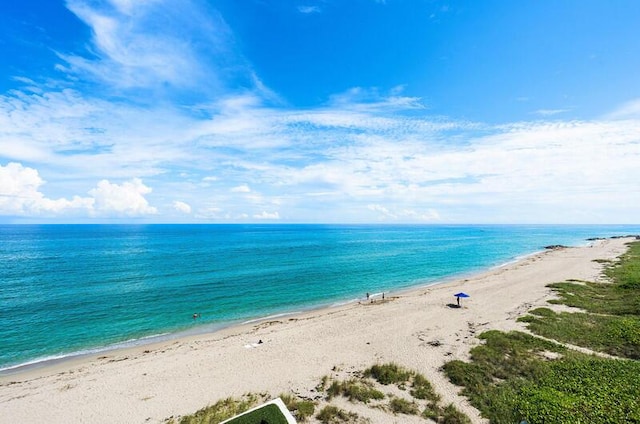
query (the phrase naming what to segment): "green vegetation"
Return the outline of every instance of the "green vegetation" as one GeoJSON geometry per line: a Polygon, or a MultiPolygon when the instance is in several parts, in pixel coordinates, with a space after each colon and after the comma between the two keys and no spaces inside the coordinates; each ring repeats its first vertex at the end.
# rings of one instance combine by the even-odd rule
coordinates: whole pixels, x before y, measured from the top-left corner
{"type": "Polygon", "coordinates": [[[453,404],[448,404],[444,409],[441,420],[437,422],[444,424],[471,424],[471,420],[464,414],[457,409],[453,404]]]}
{"type": "Polygon", "coordinates": [[[528,328],[536,334],[563,342],[585,347],[617,356],[635,359],[640,359],[640,318],[633,316],[615,316],[597,315],[585,313],[556,313],[546,308],[540,308],[530,311],[530,315],[521,318],[518,320],[528,323],[528,328]]]}
{"type": "MultiPolygon", "coordinates": [[[[487,343],[471,349],[471,362],[453,361],[444,366],[444,371],[451,381],[463,387],[462,393],[493,423],[516,423],[525,420],[531,424],[548,422],[569,423],[607,423],[640,422],[640,362],[633,359],[640,359],[640,243],[633,243],[628,253],[605,270],[612,283],[597,283],[573,281],[551,285],[561,298],[554,302],[581,308],[587,312],[569,313],[557,313],[547,308],[537,308],[519,320],[527,323],[530,330],[545,337],[625,357],[633,360],[603,359],[569,350],[560,345],[519,332],[503,333],[491,330],[479,336],[487,343]]],[[[438,409],[431,403],[423,413],[424,417],[432,417],[438,409]]]]}
{"type": "Polygon", "coordinates": [[[407,382],[413,373],[405,369],[394,363],[387,363],[389,364],[375,365],[363,372],[366,377],[371,377],[383,385],[403,383],[407,382]]]}
{"type": "Polygon", "coordinates": [[[341,395],[346,397],[351,401],[357,401],[367,403],[372,400],[380,400],[384,398],[384,394],[380,391],[374,388],[370,383],[364,380],[351,379],[347,381],[341,382],[334,381],[329,387],[327,391],[327,398],[330,399],[333,397],[341,395]]]}
{"type": "Polygon", "coordinates": [[[435,393],[431,384],[425,377],[420,374],[415,374],[413,379],[412,386],[410,392],[411,396],[417,399],[428,400],[435,402],[440,401],[440,396],[435,393]]]}
{"type": "Polygon", "coordinates": [[[438,401],[439,397],[434,391],[429,381],[422,375],[404,368],[394,363],[388,363],[390,364],[375,365],[364,371],[364,376],[373,378],[381,384],[385,385],[394,384],[400,389],[404,390],[406,384],[410,383],[411,387],[410,392],[411,396],[416,399],[438,401]]]}
{"type": "Polygon", "coordinates": [[[612,355],[634,359],[640,359],[640,243],[632,243],[628,252],[606,269],[605,273],[611,279],[612,283],[572,282],[557,283],[549,285],[561,297],[550,303],[563,304],[583,309],[585,313],[556,313],[547,308],[540,308],[530,311],[530,315],[519,319],[528,324],[528,328],[534,333],[563,342],[585,347],[612,355]]]}
{"type": "MultiPolygon", "coordinates": [[[[346,411],[330,404],[333,397],[342,396],[353,402],[361,402],[388,414],[419,415],[421,410],[423,417],[441,423],[457,424],[455,423],[469,424],[470,420],[452,405],[444,407],[439,404],[440,398],[428,380],[422,375],[393,363],[376,365],[364,371],[351,372],[352,377],[343,381],[334,380],[329,376],[323,376],[316,389],[321,395],[324,391],[325,399],[317,402],[286,393],[280,394],[282,401],[298,422],[304,422],[313,417],[318,403],[322,407],[314,417],[322,423],[338,424],[343,423],[359,424],[370,423],[370,420],[351,411],[346,411]],[[400,397],[390,394],[386,395],[379,389],[392,383],[402,390],[410,389],[400,397]]],[[[188,416],[168,419],[166,424],[215,424],[240,414],[271,398],[268,394],[248,394],[239,399],[227,398],[188,416]]],[[[252,424],[264,422],[270,424],[277,424],[285,422],[283,416],[273,408],[261,408],[242,417],[238,417],[230,423],[237,424],[252,424]]]]}
{"type": "MultiPolygon", "coordinates": [[[[353,373],[359,378],[352,378],[346,381],[332,381],[330,385],[325,379],[319,386],[327,386],[326,393],[329,401],[336,396],[345,396],[351,401],[357,401],[368,403],[372,400],[380,401],[372,406],[395,414],[416,415],[424,408],[421,415],[425,418],[441,423],[457,424],[455,423],[470,424],[470,419],[452,405],[443,408],[439,403],[440,397],[434,390],[430,382],[422,375],[414,371],[408,370],[394,363],[378,364],[360,373],[353,373]],[[396,385],[399,389],[404,390],[409,386],[409,399],[392,395],[387,396],[375,387],[376,382],[379,385],[396,385]],[[388,403],[383,401],[388,398],[388,403]]],[[[328,410],[323,416],[335,418],[337,408],[328,410]]],[[[347,422],[345,421],[325,421],[329,422],[347,422]]]]}
{"type": "Polygon", "coordinates": [[[640,243],[636,242],[630,245],[628,252],[623,255],[619,261],[615,262],[605,270],[605,274],[611,279],[612,284],[587,282],[576,284],[572,282],[556,283],[548,286],[555,290],[561,299],[550,302],[579,308],[592,313],[614,315],[631,315],[640,316],[640,243]]]}
{"type": "Polygon", "coordinates": [[[615,315],[640,315],[640,288],[634,289],[623,288],[621,285],[614,283],[598,283],[588,282],[582,283],[565,282],[561,283],[555,283],[548,285],[558,294],[559,299],[551,300],[550,303],[555,304],[564,304],[573,307],[579,308],[591,313],[615,315]]]}
{"type": "Polygon", "coordinates": [[[345,411],[332,405],[328,405],[321,410],[316,417],[321,423],[326,424],[353,423],[357,423],[359,417],[356,413],[350,412],[345,411]]]}
{"type": "Polygon", "coordinates": [[[463,413],[458,410],[452,403],[443,408],[435,403],[429,403],[421,415],[426,419],[430,419],[439,423],[446,424],[471,424],[471,420],[463,413]]]}
{"type": "Polygon", "coordinates": [[[389,406],[391,410],[394,414],[416,415],[419,413],[418,406],[415,401],[409,401],[403,398],[393,397],[390,402],[389,406]]]}
{"type": "Polygon", "coordinates": [[[204,408],[191,415],[181,417],[178,422],[172,418],[166,421],[169,424],[212,424],[220,422],[242,413],[255,406],[260,402],[267,400],[265,395],[248,394],[239,399],[228,398],[220,400],[214,404],[204,408]]]}
{"type": "Polygon", "coordinates": [[[281,394],[279,397],[298,422],[304,422],[310,417],[314,414],[315,408],[315,403],[311,401],[307,400],[303,400],[296,397],[292,395],[286,394],[281,394]]]}
{"type": "Polygon", "coordinates": [[[287,420],[276,405],[270,404],[251,412],[231,420],[228,424],[258,424],[256,423],[265,424],[287,424],[287,420]]]}
{"type": "Polygon", "coordinates": [[[632,290],[640,290],[640,242],[634,242],[629,245],[629,250],[624,254],[616,265],[607,269],[606,274],[619,285],[621,289],[632,290]]]}
{"type": "Polygon", "coordinates": [[[491,423],[512,423],[524,420],[530,423],[555,422],[590,422],[607,423],[638,422],[640,418],[640,382],[637,378],[640,368],[640,362],[602,359],[568,351],[562,347],[520,332],[505,333],[491,331],[480,335],[487,343],[471,350],[472,362],[452,361],[444,366],[445,373],[454,383],[464,387],[463,392],[491,423]],[[547,352],[562,354],[561,359],[551,360],[545,359],[547,352]]]}

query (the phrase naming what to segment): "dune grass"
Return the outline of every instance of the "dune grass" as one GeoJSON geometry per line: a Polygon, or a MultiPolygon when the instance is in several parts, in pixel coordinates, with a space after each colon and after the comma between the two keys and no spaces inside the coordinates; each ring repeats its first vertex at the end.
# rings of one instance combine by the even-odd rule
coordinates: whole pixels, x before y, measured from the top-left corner
{"type": "Polygon", "coordinates": [[[607,423],[640,422],[640,381],[637,377],[640,372],[640,362],[603,359],[569,351],[562,347],[520,332],[505,333],[490,331],[480,335],[487,343],[471,350],[472,362],[453,361],[446,364],[443,369],[453,383],[464,387],[462,393],[493,423],[516,423],[525,420],[531,424],[549,422],[590,422],[607,423]],[[558,356],[558,360],[551,360],[545,358],[558,356]]]}
{"type": "Polygon", "coordinates": [[[357,413],[349,412],[332,405],[327,405],[320,411],[316,417],[321,423],[326,424],[350,423],[367,422],[360,419],[357,413]]]}
{"type": "Polygon", "coordinates": [[[566,313],[556,313],[547,308],[540,308],[530,311],[530,315],[518,319],[526,323],[530,331],[545,337],[607,353],[611,355],[640,360],[640,243],[631,243],[628,251],[617,261],[613,262],[606,268],[605,273],[610,279],[612,283],[574,282],[557,283],[549,285],[560,297],[550,302],[581,308],[584,312],[566,313]]]}
{"type": "Polygon", "coordinates": [[[309,417],[313,416],[315,409],[315,404],[313,401],[301,399],[293,395],[284,393],[279,396],[287,408],[292,414],[298,422],[306,422],[309,417]]]}
{"type": "Polygon", "coordinates": [[[381,384],[385,385],[392,384],[401,384],[406,382],[415,374],[394,363],[387,363],[389,364],[375,365],[364,371],[364,375],[367,377],[372,377],[381,384]]]}
{"type": "MultiPolygon", "coordinates": [[[[470,424],[470,419],[451,404],[444,406],[440,404],[440,398],[429,381],[421,374],[403,367],[395,363],[388,363],[384,364],[377,364],[361,372],[354,372],[356,376],[345,381],[333,381],[329,384],[329,378],[324,378],[317,387],[326,387],[326,399],[329,401],[337,396],[343,396],[354,402],[368,403],[375,400],[371,407],[390,412],[396,415],[420,415],[425,418],[439,423],[456,424],[470,424]],[[376,384],[380,387],[394,385],[399,389],[407,393],[401,397],[391,394],[385,394],[376,388],[376,384]]],[[[337,409],[330,409],[325,412],[323,408],[323,419],[329,419],[329,411],[333,411],[332,421],[320,421],[324,422],[353,422],[348,420],[353,418],[343,414],[338,414],[337,409]],[[340,421],[343,417],[346,421],[340,421]]],[[[316,417],[320,419],[320,414],[316,417]]]]}
{"type": "Polygon", "coordinates": [[[530,310],[530,314],[518,320],[526,323],[529,330],[544,337],[551,338],[562,342],[584,347],[616,356],[634,359],[640,359],[640,317],[630,315],[620,316],[597,315],[586,313],[570,313],[564,312],[556,313],[546,308],[530,310]]]}
{"type": "Polygon", "coordinates": [[[562,342],[585,347],[632,359],[624,360],[599,358],[569,350],[558,344],[519,332],[504,333],[496,331],[485,332],[479,337],[487,342],[471,350],[471,362],[453,361],[446,364],[443,369],[452,382],[463,387],[462,392],[493,423],[512,423],[525,421],[531,424],[552,422],[565,423],[609,423],[640,422],[640,347],[640,243],[633,243],[628,252],[606,269],[612,283],[596,283],[571,281],[551,285],[561,298],[555,302],[581,308],[586,312],[557,313],[548,308],[537,308],[521,319],[532,332],[562,342]]]}
{"type": "Polygon", "coordinates": [[[583,282],[579,284],[568,282],[555,283],[548,285],[558,294],[559,298],[549,303],[562,304],[582,309],[590,313],[613,315],[629,315],[640,316],[640,242],[630,243],[629,249],[619,260],[612,263],[605,270],[605,274],[612,280],[610,284],[605,283],[583,282]]]}
{"type": "Polygon", "coordinates": [[[327,390],[327,399],[329,400],[334,397],[339,396],[343,396],[352,402],[357,401],[364,403],[368,403],[372,400],[380,400],[384,398],[384,394],[380,391],[374,388],[371,383],[370,383],[365,380],[355,379],[351,379],[343,382],[333,381],[327,390]]]}
{"type": "Polygon", "coordinates": [[[242,413],[250,409],[260,403],[266,401],[267,397],[263,394],[258,395],[251,393],[239,398],[228,398],[220,400],[213,404],[201,409],[193,414],[181,417],[180,419],[171,418],[166,421],[167,424],[203,424],[218,423],[242,413]]]}

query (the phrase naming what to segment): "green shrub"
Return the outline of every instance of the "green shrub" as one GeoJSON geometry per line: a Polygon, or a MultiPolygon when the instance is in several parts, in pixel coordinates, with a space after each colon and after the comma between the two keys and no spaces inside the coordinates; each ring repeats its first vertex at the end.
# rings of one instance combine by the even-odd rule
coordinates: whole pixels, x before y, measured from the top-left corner
{"type": "Polygon", "coordinates": [[[367,404],[370,400],[379,400],[384,398],[384,394],[378,390],[354,379],[342,383],[341,394],[346,397],[351,401],[359,401],[367,404]]]}
{"type": "Polygon", "coordinates": [[[394,397],[390,402],[389,406],[394,414],[417,415],[419,412],[417,404],[415,402],[411,402],[402,398],[394,397]]]}
{"type": "Polygon", "coordinates": [[[316,417],[321,423],[326,424],[351,423],[356,422],[358,418],[358,415],[352,412],[348,412],[334,406],[328,405],[323,408],[316,416],[316,417]]]}
{"type": "Polygon", "coordinates": [[[493,423],[517,423],[525,420],[530,423],[549,422],[569,422],[602,423],[640,422],[640,371],[640,362],[603,359],[573,352],[565,352],[561,359],[550,361],[541,358],[537,353],[543,350],[558,351],[559,347],[531,336],[520,333],[500,333],[494,331],[481,334],[487,345],[474,347],[471,351],[472,362],[453,361],[445,364],[444,371],[451,381],[464,387],[462,392],[481,413],[493,423]]]}
{"type": "Polygon", "coordinates": [[[364,373],[365,376],[374,378],[375,380],[384,385],[403,383],[407,382],[412,375],[411,372],[394,363],[387,363],[389,364],[375,365],[368,369],[364,373]]]}
{"type": "Polygon", "coordinates": [[[423,375],[419,374],[415,374],[413,379],[411,388],[410,393],[414,398],[419,399],[437,401],[439,400],[439,396],[435,392],[431,384],[423,375]]]}
{"type": "MultiPolygon", "coordinates": [[[[265,401],[265,396],[260,396],[253,394],[248,394],[239,399],[231,398],[221,399],[214,404],[204,408],[191,415],[182,417],[178,422],[181,424],[200,424],[217,423],[242,413],[251,408],[261,401],[265,401]]],[[[169,422],[173,422],[171,419],[169,422]]]]}
{"type": "Polygon", "coordinates": [[[442,408],[436,403],[434,402],[430,402],[426,407],[422,413],[422,417],[435,421],[440,417],[442,412],[442,408]]]}
{"type": "Polygon", "coordinates": [[[327,389],[327,400],[329,400],[333,398],[333,397],[340,396],[342,391],[342,387],[341,383],[337,381],[333,381],[329,387],[327,389]]]}
{"type": "Polygon", "coordinates": [[[315,410],[315,403],[311,401],[307,400],[303,400],[291,395],[287,394],[281,394],[280,397],[283,402],[287,408],[295,417],[299,422],[304,422],[308,417],[312,416],[315,410]]]}
{"type": "Polygon", "coordinates": [[[445,424],[471,424],[471,421],[468,416],[467,416],[456,408],[453,404],[448,404],[444,409],[442,413],[442,420],[438,422],[445,424]]]}

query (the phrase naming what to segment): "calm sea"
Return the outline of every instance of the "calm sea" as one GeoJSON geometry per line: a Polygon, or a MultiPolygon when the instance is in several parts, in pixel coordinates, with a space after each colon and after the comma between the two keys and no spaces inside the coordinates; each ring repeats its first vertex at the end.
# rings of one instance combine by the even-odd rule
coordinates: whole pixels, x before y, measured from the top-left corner
{"type": "Polygon", "coordinates": [[[238,322],[356,300],[368,293],[386,292],[440,282],[455,276],[488,269],[541,249],[550,244],[583,245],[586,238],[640,233],[640,226],[379,226],[259,225],[7,225],[0,228],[0,369],[8,370],[19,364],[33,363],[130,344],[184,332],[210,331],[238,322]],[[193,319],[193,313],[200,313],[200,319],[193,319]]]}

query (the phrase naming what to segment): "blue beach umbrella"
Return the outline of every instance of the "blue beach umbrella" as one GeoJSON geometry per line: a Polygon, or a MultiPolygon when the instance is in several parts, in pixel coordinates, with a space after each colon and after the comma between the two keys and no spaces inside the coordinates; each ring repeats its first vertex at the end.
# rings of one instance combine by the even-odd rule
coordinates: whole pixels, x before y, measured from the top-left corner
{"type": "Polygon", "coordinates": [[[453,295],[457,298],[457,302],[459,306],[460,304],[460,298],[467,298],[471,296],[463,292],[460,292],[453,295]]]}

